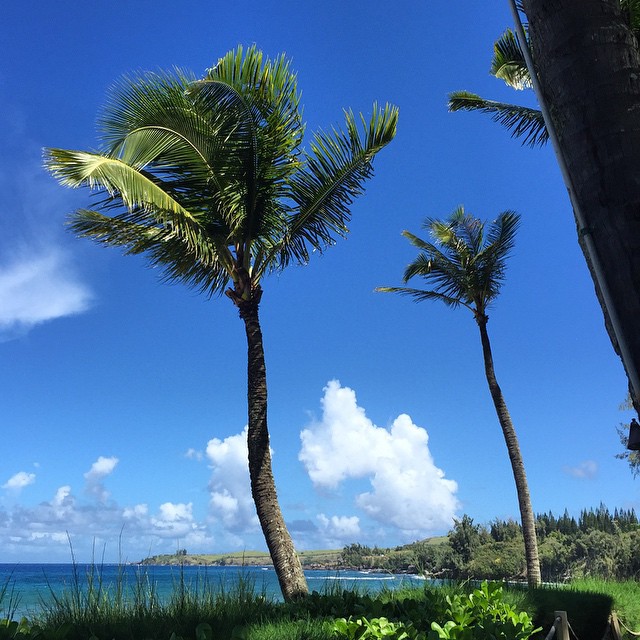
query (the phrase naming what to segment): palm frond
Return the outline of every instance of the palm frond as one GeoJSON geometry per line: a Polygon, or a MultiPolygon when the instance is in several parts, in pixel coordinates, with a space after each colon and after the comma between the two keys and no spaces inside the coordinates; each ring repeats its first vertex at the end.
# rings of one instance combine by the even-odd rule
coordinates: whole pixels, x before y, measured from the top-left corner
{"type": "Polygon", "coordinates": [[[542,113],[538,110],[520,106],[483,99],[478,95],[465,91],[459,91],[449,94],[448,108],[450,112],[461,111],[478,111],[491,115],[492,120],[502,125],[511,132],[512,137],[522,139],[522,144],[532,147],[545,145],[548,140],[548,134],[542,113]]]}
{"type": "Polygon", "coordinates": [[[127,209],[129,220],[147,225],[165,225],[170,224],[185,241],[193,253],[206,259],[209,257],[209,246],[201,232],[201,228],[196,217],[149,176],[118,159],[92,153],[49,148],[45,153],[45,165],[61,184],[76,188],[86,186],[93,190],[104,190],[110,197],[117,196],[127,209]]]}
{"type": "Polygon", "coordinates": [[[209,253],[209,260],[205,262],[195,254],[185,249],[185,243],[170,226],[163,227],[149,226],[131,221],[123,216],[107,216],[93,210],[79,209],[71,215],[68,224],[69,228],[80,237],[86,237],[104,245],[124,248],[125,255],[146,254],[152,266],[163,267],[162,281],[180,281],[209,295],[221,293],[228,284],[233,266],[233,259],[222,238],[217,244],[215,236],[208,239],[216,245],[216,251],[209,253]]]}
{"type": "Polygon", "coordinates": [[[97,196],[93,211],[83,209],[74,215],[72,229],[103,244],[118,246],[130,253],[145,253],[154,265],[162,266],[165,279],[180,280],[212,293],[232,280],[237,286],[239,274],[250,274],[250,287],[258,287],[261,276],[292,261],[307,262],[310,250],[321,250],[347,231],[351,202],[362,192],[364,181],[372,175],[372,158],[395,136],[397,108],[375,106],[370,122],[346,112],[346,129],[317,133],[307,154],[300,149],[304,132],[296,77],[284,55],[269,60],[256,47],[238,48],[223,56],[201,81],[178,69],[171,72],[145,73],[123,78],[115,86],[100,121],[103,132],[100,153],[49,149],[44,164],[63,185],[90,188],[97,196]]]}
{"type": "Polygon", "coordinates": [[[501,213],[485,234],[485,223],[465,212],[463,207],[458,207],[448,219],[442,220],[427,218],[424,224],[434,238],[433,242],[425,241],[406,231],[402,233],[414,245],[421,249],[420,253],[406,268],[404,274],[405,283],[415,277],[420,277],[432,286],[426,290],[404,287],[384,287],[377,289],[411,296],[417,301],[437,299],[450,306],[462,305],[478,314],[484,314],[486,308],[498,295],[504,276],[506,260],[514,244],[519,218],[512,210],[501,213]]]}
{"type": "Polygon", "coordinates": [[[300,166],[293,179],[291,197],[298,211],[290,218],[290,230],[281,248],[281,259],[284,265],[292,260],[305,263],[309,256],[309,249],[321,251],[333,243],[336,236],[345,236],[350,218],[350,206],[355,198],[363,192],[363,184],[373,174],[372,163],[374,156],[395,137],[398,115],[397,107],[387,104],[382,108],[374,104],[371,119],[367,122],[361,114],[362,133],[353,112],[346,110],[346,132],[334,129],[316,134],[311,144],[311,153],[303,153],[300,166]]]}
{"type": "Polygon", "coordinates": [[[390,292],[411,297],[416,302],[421,302],[427,300],[438,300],[443,302],[448,306],[455,308],[459,306],[463,306],[470,308],[466,302],[457,298],[445,295],[439,292],[430,290],[425,290],[403,287],[378,287],[374,290],[377,292],[390,292]]]}
{"type": "Polygon", "coordinates": [[[640,0],[620,0],[620,4],[624,14],[625,14],[629,27],[633,30],[637,38],[640,31],[640,0]]]}
{"type": "Polygon", "coordinates": [[[511,29],[507,29],[494,44],[494,52],[490,72],[495,77],[501,79],[509,86],[515,89],[520,90],[532,87],[531,78],[522,50],[515,34],[511,29]]]}

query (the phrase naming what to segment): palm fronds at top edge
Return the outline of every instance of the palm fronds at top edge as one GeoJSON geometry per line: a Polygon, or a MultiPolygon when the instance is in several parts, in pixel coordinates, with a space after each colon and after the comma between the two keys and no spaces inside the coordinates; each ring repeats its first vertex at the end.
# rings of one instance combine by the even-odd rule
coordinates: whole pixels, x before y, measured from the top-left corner
{"type": "Polygon", "coordinates": [[[517,37],[511,29],[507,29],[494,44],[494,52],[491,65],[490,72],[494,77],[501,79],[509,86],[515,89],[519,90],[532,87],[530,73],[517,37]]]}

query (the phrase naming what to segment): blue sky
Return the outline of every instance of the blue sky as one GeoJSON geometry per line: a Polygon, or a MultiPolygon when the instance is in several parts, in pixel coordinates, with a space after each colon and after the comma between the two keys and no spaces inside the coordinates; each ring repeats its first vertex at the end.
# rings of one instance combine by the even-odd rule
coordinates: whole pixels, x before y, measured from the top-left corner
{"type": "Polygon", "coordinates": [[[588,506],[640,507],[640,492],[625,464],[613,457],[621,449],[614,427],[630,415],[618,409],[627,391],[622,366],[611,349],[576,235],[570,207],[551,149],[529,151],[482,115],[446,113],[447,92],[465,88],[496,99],[531,101],[531,96],[514,93],[488,74],[492,43],[511,22],[507,2],[349,2],[122,2],[10,2],[5,2],[0,32],[5,55],[0,63],[0,363],[0,562],[69,561],[69,536],[78,559],[89,559],[93,545],[111,559],[130,560],[183,547],[195,553],[264,548],[249,496],[243,433],[246,423],[246,348],[242,324],[227,298],[209,300],[181,286],[165,286],[144,261],[76,239],[63,227],[67,213],[88,203],[88,193],[60,188],[41,168],[42,147],[96,148],[96,119],[109,87],[125,72],[183,67],[201,74],[231,47],[255,43],[269,55],[286,52],[298,74],[308,131],[341,123],[343,107],[370,113],[372,103],[390,101],[401,109],[397,139],[375,159],[375,176],[354,206],[350,236],[305,267],[294,267],[265,281],[261,315],[266,349],[274,471],[284,514],[299,549],[337,547],[356,541],[387,546],[447,532],[453,518],[467,513],[477,522],[517,516],[517,500],[505,448],[484,378],[478,330],[469,313],[373,292],[376,286],[397,284],[414,251],[399,234],[404,228],[418,233],[424,217],[445,217],[459,205],[487,220],[508,208],[520,212],[522,222],[503,292],[489,315],[496,369],[521,442],[535,511],[576,512],[588,506]]]}

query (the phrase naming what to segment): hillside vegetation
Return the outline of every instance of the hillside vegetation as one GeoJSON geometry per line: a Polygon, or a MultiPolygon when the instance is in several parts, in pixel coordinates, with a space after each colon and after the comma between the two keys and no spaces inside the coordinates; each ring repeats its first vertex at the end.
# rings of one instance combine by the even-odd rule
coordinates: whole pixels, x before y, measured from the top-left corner
{"type": "MultiPolygon", "coordinates": [[[[515,580],[525,578],[526,571],[521,525],[512,520],[496,520],[484,525],[476,524],[466,515],[456,522],[447,536],[430,538],[394,548],[382,548],[353,543],[341,549],[299,552],[304,568],[375,570],[394,572],[422,573],[433,578],[515,580]]],[[[550,582],[565,581],[576,578],[597,578],[623,580],[636,579],[640,576],[640,525],[633,510],[616,510],[612,513],[602,504],[596,509],[584,509],[577,519],[566,512],[558,517],[550,512],[535,516],[543,580],[550,582]]],[[[142,564],[191,565],[271,565],[267,552],[249,551],[222,554],[190,555],[181,550],[175,554],[154,556],[144,560],[142,564]]]]}

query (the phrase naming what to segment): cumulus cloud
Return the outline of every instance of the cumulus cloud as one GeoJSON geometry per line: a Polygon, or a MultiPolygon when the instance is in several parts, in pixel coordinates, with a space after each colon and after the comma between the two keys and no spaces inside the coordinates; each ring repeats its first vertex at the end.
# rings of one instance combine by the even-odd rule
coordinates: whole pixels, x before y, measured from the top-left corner
{"type": "Polygon", "coordinates": [[[222,440],[215,438],[210,440],[207,445],[206,452],[212,471],[209,484],[210,498],[210,512],[214,521],[220,522],[227,531],[235,534],[255,530],[258,525],[258,521],[251,493],[248,466],[247,427],[239,434],[230,436],[222,440]]]}
{"type": "Polygon", "coordinates": [[[104,502],[109,498],[109,493],[104,486],[103,479],[113,472],[119,461],[117,457],[108,457],[100,456],[92,465],[89,471],[84,474],[86,482],[86,491],[100,502],[104,502]]]}
{"type": "Polygon", "coordinates": [[[361,533],[360,526],[360,519],[356,516],[333,516],[329,517],[321,513],[317,517],[321,530],[325,536],[340,546],[355,540],[361,533]]]}
{"type": "Polygon", "coordinates": [[[35,473],[29,473],[21,471],[12,476],[6,483],[2,485],[3,489],[11,490],[17,492],[21,491],[25,487],[34,483],[36,478],[35,473]]]}
{"type": "Polygon", "coordinates": [[[595,477],[598,470],[598,466],[596,462],[592,460],[588,460],[582,462],[576,466],[564,466],[564,472],[573,477],[580,479],[591,479],[595,477]]]}
{"type": "Polygon", "coordinates": [[[128,550],[142,557],[149,554],[150,548],[159,542],[163,552],[174,550],[176,541],[194,551],[210,550],[214,540],[205,525],[196,521],[192,504],[165,502],[152,514],[147,504],[122,507],[114,503],[107,505],[93,501],[83,503],[74,496],[70,484],[58,488],[51,499],[33,507],[17,506],[8,511],[0,511],[0,535],[2,554],[8,557],[12,554],[17,558],[31,557],[56,558],[59,562],[68,557],[70,541],[77,557],[90,560],[95,549],[103,545],[113,558],[122,538],[128,550]]]}
{"type": "Polygon", "coordinates": [[[0,335],[9,337],[47,321],[84,312],[90,305],[92,296],[88,288],[81,283],[71,267],[68,257],[63,251],[49,246],[34,253],[30,251],[0,265],[0,335]]]}
{"type": "Polygon", "coordinates": [[[403,532],[407,537],[424,535],[450,527],[459,505],[456,495],[457,482],[445,478],[445,472],[436,466],[428,447],[428,432],[412,423],[411,418],[404,414],[396,418],[389,429],[376,426],[366,415],[364,409],[357,404],[355,392],[334,380],[328,383],[322,401],[323,414],[321,421],[315,421],[301,432],[302,447],[299,455],[314,485],[319,488],[336,489],[343,481],[353,478],[368,478],[372,490],[357,495],[355,501],[358,507],[371,518],[385,525],[390,525],[403,532]]]}

